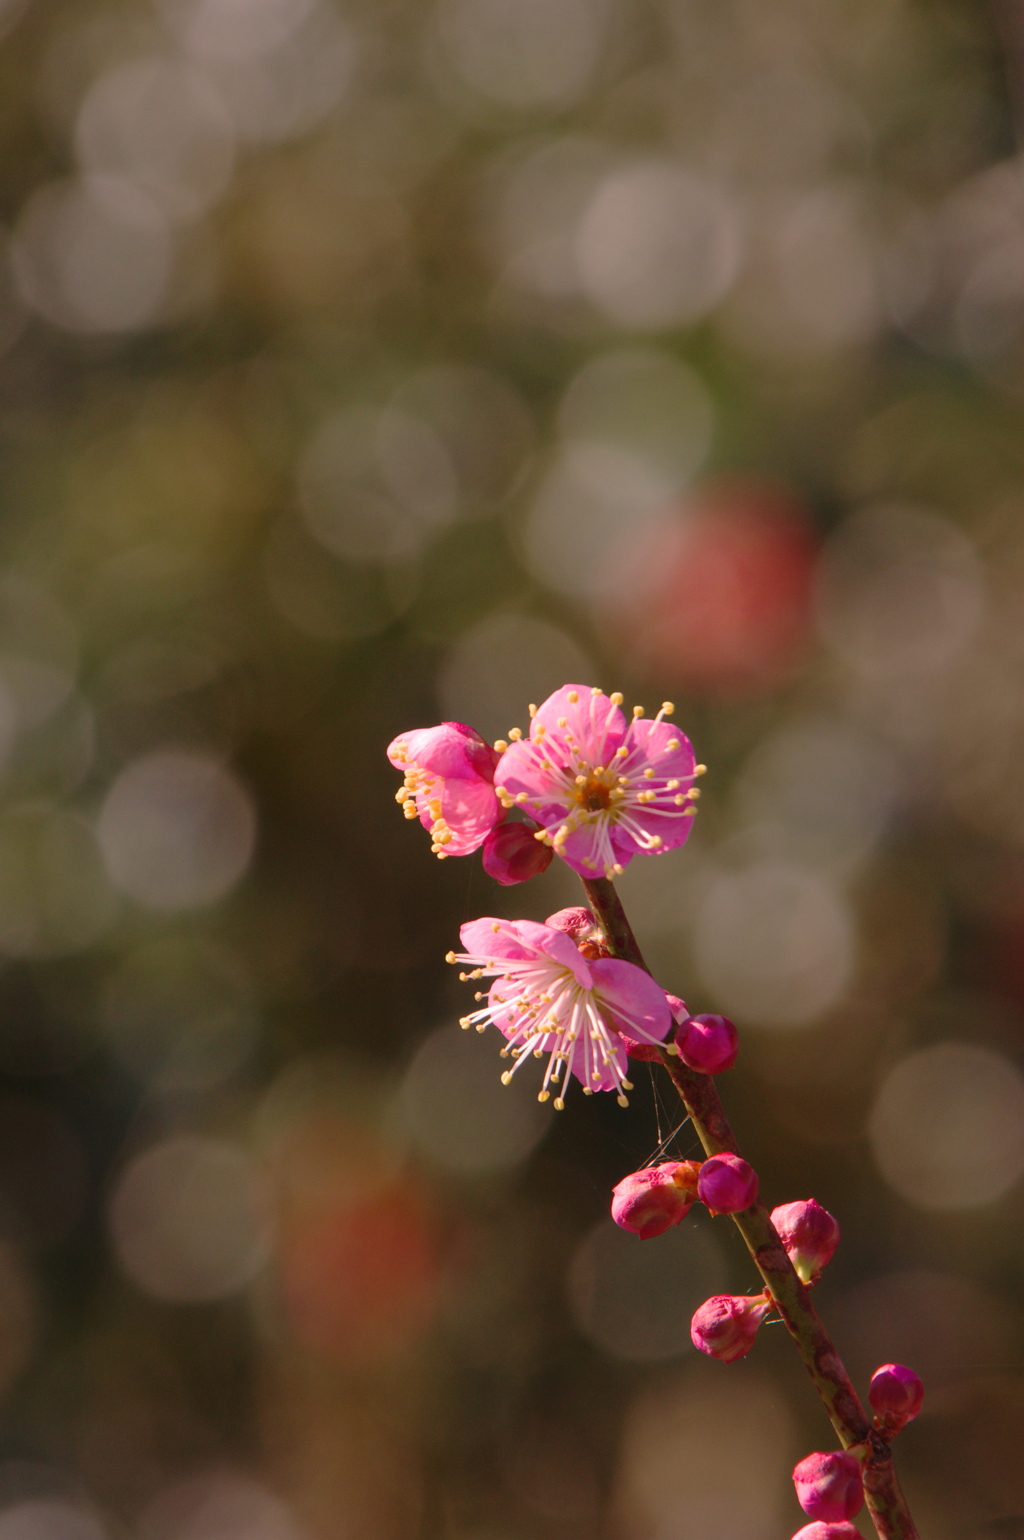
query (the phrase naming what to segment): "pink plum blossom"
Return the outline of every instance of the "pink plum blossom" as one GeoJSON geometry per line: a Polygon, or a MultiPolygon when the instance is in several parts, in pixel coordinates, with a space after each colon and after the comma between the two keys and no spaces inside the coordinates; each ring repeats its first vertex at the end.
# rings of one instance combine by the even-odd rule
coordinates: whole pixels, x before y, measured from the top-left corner
{"type": "Polygon", "coordinates": [[[691,1324],[691,1341],[702,1353],[726,1362],[732,1362],[745,1356],[752,1346],[760,1325],[771,1308],[771,1302],[765,1294],[753,1296],[715,1296],[704,1302],[694,1314],[691,1324]]]}
{"type": "Polygon", "coordinates": [[[628,1057],[619,1031],[645,1041],[661,1041],[671,1027],[671,1018],[664,993],[642,969],[620,959],[584,957],[569,935],[548,925],[484,917],[463,926],[460,933],[466,952],[448,954],[448,961],[466,964],[473,970],[463,978],[494,977],[485,1007],[462,1019],[461,1025],[483,1031],[488,1024],[495,1024],[508,1040],[502,1056],[511,1055],[517,1063],[501,1077],[506,1084],[531,1056],[549,1056],[539,1098],[547,1101],[552,1086],[559,1090],[553,1105],[561,1110],[569,1071],[582,1082],[585,1093],[614,1089],[621,1105],[626,1105],[628,1057]]]}
{"type": "Polygon", "coordinates": [[[644,719],[639,706],[628,723],[620,709],[621,694],[605,695],[599,690],[568,684],[548,698],[532,715],[529,738],[515,737],[503,753],[495,773],[496,792],[506,807],[518,806],[542,826],[536,837],[549,844],[581,877],[611,877],[623,870],[637,853],[661,853],[685,843],[692,826],[698,794],[692,783],[703,767],[696,767],[689,739],[662,719],[675,709],[667,702],[652,721],[644,719]]]}
{"type": "Polygon", "coordinates": [[[891,1363],[880,1366],[873,1374],[869,1389],[869,1401],[876,1414],[876,1423],[882,1430],[894,1434],[919,1414],[923,1400],[925,1388],[920,1378],[906,1366],[891,1363]]]}
{"type": "Polygon", "coordinates": [[[809,1285],[817,1281],[822,1270],[832,1257],[840,1238],[840,1228],[835,1218],[813,1199],[797,1201],[777,1207],[771,1212],[771,1219],[798,1275],[804,1283],[809,1285]]]}
{"type": "Polygon", "coordinates": [[[404,805],[406,818],[417,817],[433,837],[432,851],[441,858],[451,855],[466,855],[478,849],[503,815],[492,781],[498,754],[469,726],[448,721],[436,727],[413,730],[399,735],[386,750],[391,764],[405,772],[404,783],[395,798],[404,805]]]}
{"type": "Polygon", "coordinates": [[[634,1172],[622,1179],[613,1190],[612,1217],[619,1226],[636,1234],[643,1240],[657,1236],[684,1219],[696,1197],[697,1176],[700,1163],[695,1161],[669,1161],[634,1172]]]}
{"type": "Polygon", "coordinates": [[[723,1152],[708,1159],[702,1164],[698,1186],[698,1195],[714,1215],[737,1213],[749,1207],[756,1201],[759,1185],[758,1178],[752,1167],[740,1156],[727,1152],[723,1152]]]}
{"type": "Polygon", "coordinates": [[[854,1518],[863,1505],[862,1467],[855,1454],[847,1451],[814,1452],[797,1464],[792,1472],[797,1498],[804,1511],[813,1519],[828,1522],[840,1522],[854,1518]]]}
{"type": "Polygon", "coordinates": [[[845,1521],[839,1522],[824,1522],[816,1521],[804,1526],[792,1536],[792,1540],[861,1540],[860,1533],[853,1524],[845,1521]]]}
{"type": "Polygon", "coordinates": [[[738,1048],[738,1034],[731,1020],[721,1015],[705,1014],[688,1018],[680,1027],[675,1040],[679,1055],[688,1067],[702,1074],[717,1074],[733,1067],[736,1061],[738,1048]]]}
{"type": "Polygon", "coordinates": [[[518,822],[508,821],[497,824],[486,836],[482,850],[482,864],[487,874],[504,886],[518,884],[544,871],[550,863],[554,852],[534,839],[535,825],[518,822]]]}

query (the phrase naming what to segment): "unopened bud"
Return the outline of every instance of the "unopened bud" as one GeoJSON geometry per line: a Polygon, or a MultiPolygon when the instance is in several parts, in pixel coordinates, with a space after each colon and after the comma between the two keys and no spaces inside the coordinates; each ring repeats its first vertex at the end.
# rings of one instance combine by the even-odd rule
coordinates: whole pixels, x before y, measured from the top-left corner
{"type": "Polygon", "coordinates": [[[792,1540],[861,1540],[860,1533],[854,1525],[848,1522],[826,1522],[816,1521],[804,1526],[792,1536],[792,1540]]]}
{"type": "Polygon", "coordinates": [[[759,1187],[758,1177],[751,1166],[739,1156],[731,1153],[722,1153],[708,1159],[702,1164],[698,1184],[698,1195],[712,1214],[733,1214],[750,1207],[756,1200],[759,1187]]]}
{"type": "Polygon", "coordinates": [[[798,1275],[806,1285],[816,1282],[822,1270],[832,1257],[840,1238],[840,1228],[835,1218],[813,1199],[792,1202],[775,1208],[771,1214],[771,1219],[798,1275]]]}
{"type": "Polygon", "coordinates": [[[735,1065],[738,1048],[738,1035],[732,1020],[720,1015],[706,1014],[690,1017],[680,1028],[675,1039],[680,1056],[689,1068],[704,1074],[716,1074],[731,1068],[735,1065]]]}
{"type": "Polygon", "coordinates": [[[691,1321],[691,1339],[695,1347],[704,1354],[728,1363],[744,1357],[752,1346],[761,1323],[771,1308],[771,1302],[764,1294],[755,1296],[713,1296],[697,1309],[691,1321]]]}
{"type": "Polygon", "coordinates": [[[582,906],[571,906],[560,910],[547,917],[544,923],[551,928],[565,932],[574,940],[589,938],[598,932],[598,925],[594,915],[590,909],[582,906]]]}
{"type": "Polygon", "coordinates": [[[798,1501],[805,1512],[813,1519],[831,1523],[853,1519],[863,1506],[863,1493],[861,1465],[855,1454],[844,1450],[811,1454],[797,1464],[792,1473],[798,1501]]]}
{"type": "Polygon", "coordinates": [[[521,822],[503,822],[492,829],[484,841],[482,851],[482,864],[487,874],[503,885],[517,884],[545,871],[553,857],[553,850],[535,839],[535,825],[521,822]]]}
{"type": "Polygon", "coordinates": [[[891,1363],[883,1365],[873,1373],[869,1389],[869,1401],[876,1414],[876,1425],[887,1433],[896,1433],[919,1414],[923,1400],[924,1386],[920,1378],[906,1366],[891,1363]]]}
{"type": "Polygon", "coordinates": [[[688,1212],[696,1196],[697,1177],[701,1163],[694,1161],[663,1163],[634,1172],[621,1180],[613,1190],[612,1217],[619,1226],[636,1234],[642,1239],[655,1237],[681,1221],[688,1212]]]}

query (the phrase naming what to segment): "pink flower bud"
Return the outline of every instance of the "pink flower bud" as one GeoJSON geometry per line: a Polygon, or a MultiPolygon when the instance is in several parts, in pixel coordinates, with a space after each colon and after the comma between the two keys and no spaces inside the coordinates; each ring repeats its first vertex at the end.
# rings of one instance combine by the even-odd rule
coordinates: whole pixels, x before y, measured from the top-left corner
{"type": "Polygon", "coordinates": [[[535,839],[535,825],[520,822],[504,822],[493,828],[484,840],[482,851],[482,864],[487,874],[503,885],[513,885],[527,880],[545,870],[553,857],[553,850],[535,839]]]}
{"type": "Polygon", "coordinates": [[[738,1046],[738,1034],[732,1021],[721,1015],[707,1014],[690,1017],[680,1028],[675,1040],[681,1058],[691,1069],[704,1074],[716,1074],[733,1067],[736,1061],[738,1046]]]}
{"type": "Polygon", "coordinates": [[[798,1463],[793,1471],[793,1479],[799,1504],[811,1518],[826,1522],[839,1522],[854,1518],[863,1504],[863,1495],[861,1465],[856,1456],[848,1451],[814,1452],[798,1463]]]}
{"type": "Polygon", "coordinates": [[[771,1308],[771,1302],[764,1294],[755,1296],[735,1296],[723,1295],[710,1298],[695,1312],[691,1324],[691,1341],[702,1353],[729,1363],[745,1356],[753,1344],[759,1326],[771,1308]]]}
{"type": "Polygon", "coordinates": [[[698,1195],[712,1214],[732,1214],[748,1208],[756,1201],[759,1187],[758,1177],[751,1166],[739,1156],[731,1153],[723,1153],[707,1159],[702,1165],[698,1185],[698,1195]]]}
{"type": "Polygon", "coordinates": [[[804,1526],[793,1536],[791,1540],[861,1540],[859,1532],[854,1525],[848,1522],[824,1522],[816,1521],[804,1526]]]}
{"type": "Polygon", "coordinates": [[[679,1222],[688,1212],[696,1196],[697,1177],[701,1163],[694,1161],[667,1162],[632,1173],[620,1181],[613,1190],[612,1217],[619,1226],[646,1239],[659,1235],[679,1222]]]}
{"type": "Polygon", "coordinates": [[[823,1268],[832,1257],[840,1238],[840,1230],[837,1220],[813,1199],[796,1201],[777,1207],[772,1211],[771,1219],[798,1275],[806,1285],[816,1282],[823,1268]]]}
{"type": "Polygon", "coordinates": [[[594,934],[597,929],[596,919],[591,910],[582,906],[572,906],[561,909],[548,917],[544,923],[554,929],[562,931],[569,935],[575,940],[585,939],[594,934]]]}
{"type": "Polygon", "coordinates": [[[895,1433],[918,1415],[923,1401],[924,1387],[920,1378],[907,1367],[891,1363],[880,1366],[872,1376],[869,1391],[869,1401],[876,1414],[876,1424],[885,1431],[895,1433]]]}

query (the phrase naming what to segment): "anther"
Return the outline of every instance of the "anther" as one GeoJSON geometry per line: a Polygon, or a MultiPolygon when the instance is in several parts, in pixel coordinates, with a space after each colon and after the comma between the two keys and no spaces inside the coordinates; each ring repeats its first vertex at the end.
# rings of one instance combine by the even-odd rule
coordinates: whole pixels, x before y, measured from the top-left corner
{"type": "Polygon", "coordinates": [[[701,776],[707,773],[707,766],[703,764],[699,764],[695,766],[693,773],[696,776],[701,776]]]}
{"type": "Polygon", "coordinates": [[[623,696],[621,692],[616,691],[611,694],[609,698],[612,704],[619,707],[623,701],[623,696]]]}
{"type": "Polygon", "coordinates": [[[510,730],[508,736],[511,741],[520,741],[522,737],[522,731],[517,727],[510,730]]]}
{"type": "Polygon", "coordinates": [[[667,701],[662,703],[661,710],[665,715],[671,715],[674,713],[675,709],[674,703],[667,701]]]}
{"type": "Polygon", "coordinates": [[[677,751],[680,747],[680,739],[674,738],[669,740],[666,746],[669,751],[677,751]]]}
{"type": "Polygon", "coordinates": [[[634,719],[637,719],[643,716],[644,712],[644,707],[637,705],[632,708],[632,714],[634,719]]]}
{"type": "Polygon", "coordinates": [[[656,773],[652,767],[647,767],[643,773],[645,779],[652,779],[656,773]]]}
{"type": "Polygon", "coordinates": [[[458,960],[454,951],[450,950],[446,953],[445,961],[450,964],[454,964],[458,960]]]}
{"type": "Polygon", "coordinates": [[[508,747],[508,742],[505,740],[500,738],[494,741],[493,747],[496,752],[503,753],[508,747]]]}
{"type": "Polygon", "coordinates": [[[546,1090],[541,1090],[538,1094],[537,1098],[539,1102],[545,1102],[550,1098],[550,1093],[546,1090]]]}
{"type": "Polygon", "coordinates": [[[563,716],[557,719],[557,725],[561,728],[565,728],[567,725],[567,718],[563,716]]]}
{"type": "Polygon", "coordinates": [[[554,1108],[559,1111],[564,1110],[565,1103],[563,1097],[557,1097],[553,1103],[554,1108]]]}
{"type": "Polygon", "coordinates": [[[579,699],[578,691],[570,691],[567,698],[570,703],[574,704],[578,703],[579,699]]]}
{"type": "Polygon", "coordinates": [[[625,1095],[619,1094],[617,1098],[618,1105],[624,1108],[629,1106],[628,1099],[625,1095]]]}
{"type": "Polygon", "coordinates": [[[623,1091],[632,1091],[634,1088],[634,1084],[626,1080],[622,1080],[621,1085],[623,1091]]]}
{"type": "Polygon", "coordinates": [[[528,713],[531,719],[536,716],[537,708],[536,704],[531,703],[528,707],[528,713]]]}
{"type": "Polygon", "coordinates": [[[510,1082],[514,1071],[508,1070],[503,1072],[500,1078],[503,1085],[507,1086],[510,1082]]]}

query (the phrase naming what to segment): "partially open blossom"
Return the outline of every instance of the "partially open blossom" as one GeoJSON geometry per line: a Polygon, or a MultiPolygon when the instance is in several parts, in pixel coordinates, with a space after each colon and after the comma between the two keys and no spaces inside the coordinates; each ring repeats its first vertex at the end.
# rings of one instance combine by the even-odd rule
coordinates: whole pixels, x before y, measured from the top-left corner
{"type": "Polygon", "coordinates": [[[804,1526],[792,1536],[792,1540],[861,1540],[860,1533],[854,1525],[848,1522],[824,1522],[816,1521],[804,1526]]]}
{"type": "Polygon", "coordinates": [[[487,874],[503,885],[518,884],[544,871],[550,863],[554,852],[534,838],[536,825],[509,821],[498,824],[490,830],[483,843],[482,864],[487,874]]]}
{"type": "Polygon", "coordinates": [[[738,1051],[738,1036],[735,1026],[729,1018],[719,1015],[705,1014],[687,1018],[681,1026],[675,1040],[679,1055],[689,1068],[704,1074],[717,1074],[734,1066],[738,1051]]]}
{"type": "Polygon", "coordinates": [[[923,1400],[924,1386],[920,1378],[906,1366],[891,1363],[880,1366],[873,1374],[869,1389],[869,1401],[875,1413],[878,1426],[886,1432],[895,1433],[919,1414],[923,1400]]]}
{"type": "Polygon", "coordinates": [[[542,826],[537,837],[550,845],[582,877],[610,877],[623,870],[637,853],[662,853],[683,844],[690,832],[698,794],[692,783],[699,772],[688,738],[662,719],[675,709],[667,702],[652,721],[644,719],[639,706],[628,723],[620,708],[622,697],[581,686],[564,686],[534,711],[528,739],[514,738],[503,753],[495,773],[496,790],[506,808],[517,805],[542,826]]]}
{"type": "Polygon", "coordinates": [[[395,799],[404,804],[406,818],[417,817],[433,837],[432,851],[440,857],[469,854],[481,846],[489,832],[504,817],[492,783],[498,755],[470,726],[448,721],[436,727],[409,731],[398,736],[386,750],[391,764],[404,771],[405,780],[395,799]]]}
{"type": "Polygon", "coordinates": [[[758,1177],[751,1166],[741,1156],[723,1152],[703,1162],[698,1183],[698,1194],[712,1214],[730,1214],[739,1212],[751,1206],[756,1200],[759,1187],[758,1177]]]}
{"type": "Polygon", "coordinates": [[[696,1196],[697,1177],[701,1163],[694,1161],[670,1161],[634,1172],[622,1179],[613,1190],[612,1217],[619,1226],[636,1234],[642,1239],[655,1237],[676,1224],[687,1214],[696,1196]]]}
{"type": "Polygon", "coordinates": [[[496,1025],[508,1041],[502,1056],[511,1055],[517,1063],[501,1077],[505,1084],[530,1056],[549,1057],[539,1098],[547,1101],[552,1086],[559,1090],[554,1105],[561,1109],[570,1070],[582,1082],[585,1092],[615,1090],[621,1105],[626,1104],[628,1058],[620,1030],[641,1041],[660,1042],[671,1028],[671,1017],[663,990],[640,968],[616,958],[585,958],[571,937],[563,931],[536,922],[483,918],[462,926],[460,933],[466,952],[448,954],[448,961],[466,964],[473,970],[463,978],[494,977],[485,1007],[462,1019],[463,1027],[496,1025]]]}
{"type": "Polygon", "coordinates": [[[771,1308],[771,1302],[764,1294],[753,1296],[714,1296],[701,1305],[693,1316],[691,1324],[691,1341],[702,1353],[729,1363],[745,1356],[752,1346],[760,1325],[771,1308]]]}
{"type": "Polygon", "coordinates": [[[836,1219],[814,1200],[810,1199],[792,1202],[775,1208],[771,1214],[771,1219],[798,1275],[806,1285],[816,1282],[822,1270],[832,1257],[840,1238],[840,1229],[836,1219]]]}
{"type": "Polygon", "coordinates": [[[811,1518],[826,1522],[838,1522],[853,1519],[863,1506],[863,1494],[861,1465],[855,1454],[848,1451],[814,1452],[797,1464],[792,1473],[797,1497],[802,1508],[811,1518]]]}

